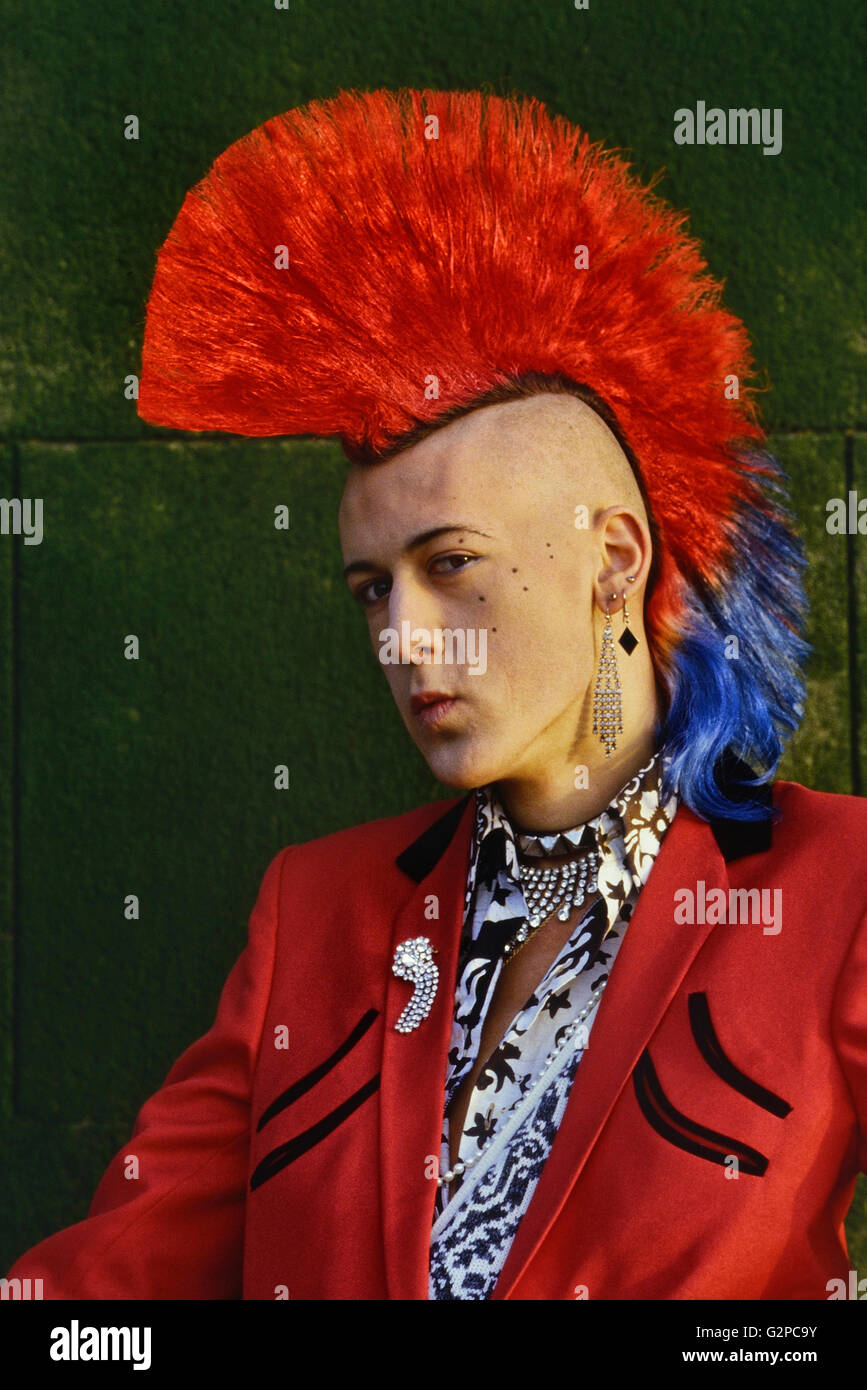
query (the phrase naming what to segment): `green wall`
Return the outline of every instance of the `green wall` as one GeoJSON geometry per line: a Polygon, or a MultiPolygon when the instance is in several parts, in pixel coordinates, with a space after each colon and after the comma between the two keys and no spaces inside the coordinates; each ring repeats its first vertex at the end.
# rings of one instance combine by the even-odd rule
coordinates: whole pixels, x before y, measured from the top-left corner
{"type": "MultiPolygon", "coordinates": [[[[2,0],[4,102],[0,129],[5,208],[0,224],[4,348],[0,357],[0,496],[44,498],[45,536],[39,547],[0,535],[0,1189],[0,1270],[34,1241],[82,1217],[104,1166],[179,1053],[211,1024],[220,988],[246,937],[246,923],[264,868],[280,847],[446,795],[407,738],[341,577],[335,515],[344,468],[331,443],[180,435],[144,426],[124,394],[124,377],[138,370],[144,311],[156,254],[188,189],[228,144],[276,112],[345,87],[424,85],[533,93],[610,145],[622,147],[645,177],[664,166],[660,193],[685,210],[767,370],[766,420],[792,481],[794,504],[809,551],[812,656],[808,713],[780,774],[825,790],[863,792],[867,776],[866,541],[825,532],[827,498],[867,492],[862,96],[855,58],[866,46],[860,5],[593,0],[585,12],[565,0],[440,3],[290,0],[285,11],[264,0],[95,5],[93,0],[23,6],[2,0]],[[675,147],[672,112],[696,103],[783,108],[783,152],[769,158],[757,147],[675,147]],[[138,142],[123,139],[123,118],[134,112],[142,124],[138,142]],[[140,635],[141,660],[123,660],[125,634],[140,635]],[[125,894],[140,895],[141,920],[124,919],[125,894]],[[290,789],[273,790],[276,763],[289,765],[290,789]],[[289,506],[290,530],[274,531],[273,508],[289,506]]],[[[867,1267],[867,1185],[863,1183],[848,1223],[854,1264],[867,1267]]]]}

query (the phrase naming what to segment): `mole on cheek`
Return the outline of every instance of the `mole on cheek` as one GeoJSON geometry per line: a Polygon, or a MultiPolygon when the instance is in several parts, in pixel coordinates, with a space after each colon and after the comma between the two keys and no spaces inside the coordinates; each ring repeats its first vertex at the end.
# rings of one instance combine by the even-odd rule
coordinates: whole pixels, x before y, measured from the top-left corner
{"type": "Polygon", "coordinates": [[[485,596],[479,594],[478,599],[480,601],[485,601],[485,596]]]}

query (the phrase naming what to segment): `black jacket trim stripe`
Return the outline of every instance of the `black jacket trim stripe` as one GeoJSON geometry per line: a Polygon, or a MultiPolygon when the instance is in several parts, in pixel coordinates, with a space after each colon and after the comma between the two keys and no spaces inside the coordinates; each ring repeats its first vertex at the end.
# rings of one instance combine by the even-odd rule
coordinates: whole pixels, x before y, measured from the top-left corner
{"type": "Polygon", "coordinates": [[[315,1068],[302,1077],[270,1103],[258,1121],[256,1132],[260,1131],[274,1117],[313,1087],[351,1051],[371,1026],[380,1013],[377,1009],[371,1008],[362,1017],[348,1036],[329,1057],[315,1068]]]}
{"type": "Polygon", "coordinates": [[[793,1107],[779,1096],[752,1079],[736,1067],[725,1053],[712,1024],[706,993],[694,992],[688,996],[689,1019],[695,1041],[707,1063],[718,1076],[734,1089],[759,1106],[783,1119],[793,1107]]]}
{"type": "Polygon", "coordinates": [[[699,1124],[678,1111],[664,1093],[648,1051],[644,1050],[636,1066],[633,1075],[634,1088],[639,1105],[645,1117],[656,1132],[677,1147],[702,1158],[724,1166],[728,1157],[737,1157],[739,1171],[756,1176],[763,1176],[768,1166],[768,1159],[758,1151],[743,1143],[699,1124]]]}
{"type": "Polygon", "coordinates": [[[448,847],[456,831],[468,802],[474,793],[469,791],[457,803],[438,818],[395,858],[395,865],[417,882],[421,882],[434,868],[448,847]]]}
{"type": "Polygon", "coordinates": [[[327,1116],[291,1140],[270,1151],[257,1166],[250,1179],[250,1192],[255,1190],[328,1136],[348,1118],[379,1088],[381,1076],[378,1072],[374,1077],[327,1116]]]}

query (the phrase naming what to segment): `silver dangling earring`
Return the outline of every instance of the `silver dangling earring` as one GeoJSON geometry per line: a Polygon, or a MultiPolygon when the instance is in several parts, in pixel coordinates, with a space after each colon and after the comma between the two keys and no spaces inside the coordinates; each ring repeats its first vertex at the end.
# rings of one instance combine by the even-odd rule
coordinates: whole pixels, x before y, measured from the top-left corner
{"type": "MultiPolygon", "coordinates": [[[[606,617],[594,692],[593,733],[598,734],[605,747],[606,758],[617,748],[615,734],[623,732],[620,686],[609,609],[606,603],[606,617]]],[[[611,598],[617,597],[612,593],[611,598]]]]}

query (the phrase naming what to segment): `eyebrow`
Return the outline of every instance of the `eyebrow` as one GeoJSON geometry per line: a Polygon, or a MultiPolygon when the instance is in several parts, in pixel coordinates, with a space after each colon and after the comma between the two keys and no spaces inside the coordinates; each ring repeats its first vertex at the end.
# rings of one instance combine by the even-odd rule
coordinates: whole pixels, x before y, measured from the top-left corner
{"type": "MultiPolygon", "coordinates": [[[[459,524],[448,524],[432,528],[416,535],[407,542],[403,549],[403,554],[410,554],[431,540],[441,535],[459,530],[492,539],[488,534],[472,527],[459,524]]],[[[344,578],[348,578],[350,574],[360,571],[374,570],[380,567],[376,562],[361,559],[352,562],[344,568],[343,573],[344,578]]]]}

